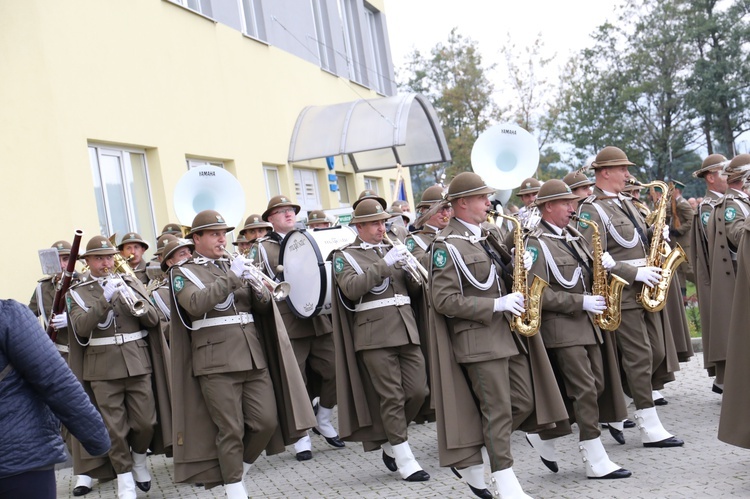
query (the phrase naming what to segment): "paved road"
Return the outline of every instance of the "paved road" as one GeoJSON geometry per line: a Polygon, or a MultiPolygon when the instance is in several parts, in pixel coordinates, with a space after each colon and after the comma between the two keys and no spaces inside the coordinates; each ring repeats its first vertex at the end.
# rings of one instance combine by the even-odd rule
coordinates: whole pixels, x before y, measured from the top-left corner
{"type": "MultiPolygon", "coordinates": [[[[646,449],[642,447],[636,429],[625,430],[627,443],[619,446],[604,429],[602,439],[611,459],[634,473],[632,478],[612,481],[586,480],[577,449],[577,435],[566,436],[558,444],[560,472],[556,474],[549,472],[517,431],[513,437],[514,469],[527,494],[537,498],[689,498],[750,497],[750,451],[725,444],[716,439],[721,397],[710,392],[711,382],[702,367],[701,353],[677,372],[677,379],[662,392],[670,403],[658,410],[666,428],[686,441],[685,447],[676,449],[646,449]]],[[[297,463],[291,450],[282,455],[260,458],[245,480],[250,496],[275,498],[290,497],[326,498],[359,496],[372,498],[419,497],[472,497],[467,486],[454,477],[450,470],[439,468],[434,424],[409,427],[410,440],[414,454],[433,478],[427,483],[411,484],[401,481],[397,474],[388,472],[375,452],[365,454],[359,445],[351,444],[341,451],[328,447],[320,437],[313,436],[315,457],[312,461],[297,463]]],[[[149,494],[139,492],[139,497],[164,498],[224,498],[223,487],[210,490],[172,482],[171,460],[155,456],[150,459],[154,481],[149,494]]],[[[58,498],[72,497],[73,479],[69,468],[57,471],[58,498]]],[[[114,482],[97,485],[87,498],[116,497],[114,482]]]]}

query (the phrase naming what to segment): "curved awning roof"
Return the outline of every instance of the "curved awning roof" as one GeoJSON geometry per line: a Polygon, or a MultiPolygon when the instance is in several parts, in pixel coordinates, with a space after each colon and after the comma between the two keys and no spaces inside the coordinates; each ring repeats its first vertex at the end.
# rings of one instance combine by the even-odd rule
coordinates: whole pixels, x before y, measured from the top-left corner
{"type": "Polygon", "coordinates": [[[403,166],[408,166],[451,161],[451,156],[435,110],[426,98],[419,94],[407,94],[390,97],[355,101],[324,106],[307,106],[299,115],[291,138],[288,162],[293,162],[347,154],[356,172],[371,171],[396,167],[397,163],[403,166]]]}

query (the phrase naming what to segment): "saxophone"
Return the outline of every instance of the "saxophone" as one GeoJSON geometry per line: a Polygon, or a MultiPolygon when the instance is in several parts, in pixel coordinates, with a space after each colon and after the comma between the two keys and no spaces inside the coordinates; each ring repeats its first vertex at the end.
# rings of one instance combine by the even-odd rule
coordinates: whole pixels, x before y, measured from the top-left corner
{"type": "Polygon", "coordinates": [[[527,272],[523,263],[523,258],[525,251],[525,247],[523,239],[523,228],[520,221],[515,217],[506,215],[490,209],[487,214],[496,218],[501,217],[512,221],[514,225],[514,242],[515,250],[514,259],[512,292],[520,292],[524,298],[525,312],[519,316],[513,316],[511,326],[519,335],[530,337],[538,333],[541,323],[541,300],[544,289],[548,286],[547,282],[535,275],[531,287],[527,288],[527,272]]]}
{"type": "Polygon", "coordinates": [[[602,330],[613,331],[617,329],[621,322],[621,311],[622,289],[628,282],[613,273],[611,276],[611,281],[607,282],[607,272],[603,267],[602,262],[603,250],[601,242],[601,237],[597,223],[590,220],[580,220],[577,215],[570,218],[575,221],[584,222],[592,226],[593,230],[592,240],[593,254],[593,275],[592,294],[604,297],[607,308],[604,313],[596,315],[594,320],[596,325],[602,330]]]}
{"type": "Polygon", "coordinates": [[[661,311],[665,306],[669,288],[672,279],[678,266],[687,260],[687,255],[678,243],[672,249],[662,236],[666,221],[666,212],[669,201],[672,195],[673,187],[661,181],[653,181],[649,183],[642,184],[630,178],[629,183],[643,187],[660,187],[663,193],[653,211],[652,235],[646,265],[661,268],[662,272],[659,282],[652,288],[645,285],[639,299],[645,310],[652,312],[661,311]]]}

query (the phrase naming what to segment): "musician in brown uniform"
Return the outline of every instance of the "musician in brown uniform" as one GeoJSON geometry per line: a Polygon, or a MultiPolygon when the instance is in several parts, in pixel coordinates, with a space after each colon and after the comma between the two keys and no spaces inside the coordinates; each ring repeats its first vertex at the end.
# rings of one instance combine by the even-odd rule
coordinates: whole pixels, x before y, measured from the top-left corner
{"type": "Polygon", "coordinates": [[[314,210],[309,212],[308,217],[306,223],[306,227],[310,229],[327,228],[332,226],[331,221],[327,217],[324,211],[320,210],[314,210]]]}
{"type": "Polygon", "coordinates": [[[157,288],[153,289],[151,294],[152,299],[160,314],[162,330],[167,342],[170,342],[171,327],[171,288],[169,280],[166,276],[169,268],[176,264],[181,264],[191,258],[192,252],[194,245],[192,240],[180,238],[167,234],[160,237],[160,246],[158,250],[160,262],[160,269],[165,276],[165,278],[157,288]],[[166,243],[166,246],[161,246],[162,241],[166,243]]]}
{"type": "MultiPolygon", "coordinates": [[[[583,201],[579,209],[579,229],[590,242],[593,234],[592,226],[584,222],[589,218],[600,226],[603,250],[608,252],[617,263],[611,271],[629,283],[623,288],[621,309],[622,321],[615,335],[621,358],[621,365],[636,408],[635,417],[644,447],[671,447],[684,445],[683,441],[674,437],[664,429],[658,417],[652,396],[652,373],[662,362],[666,355],[663,326],[660,314],[647,312],[635,298],[642,288],[640,282],[652,288],[660,279],[662,268],[647,266],[646,258],[650,241],[647,227],[629,198],[621,194],[629,176],[628,167],[634,165],[620,148],[608,146],[598,153],[592,167],[595,172],[596,184],[593,195],[583,201]]],[[[668,239],[668,226],[664,226],[662,237],[668,239]]]]}
{"type": "MultiPolygon", "coordinates": [[[[614,349],[610,349],[611,359],[606,373],[602,352],[604,341],[614,342],[611,332],[601,331],[594,321],[594,315],[602,314],[608,309],[604,296],[591,294],[594,272],[602,272],[614,266],[614,260],[606,252],[601,255],[601,262],[595,263],[587,241],[574,229],[568,225],[577,208],[579,198],[563,180],[548,180],[542,187],[534,204],[539,208],[542,220],[538,226],[530,232],[526,246],[533,256],[533,263],[529,273],[530,281],[535,275],[549,283],[543,294],[541,335],[560,386],[568,402],[569,420],[577,422],[579,429],[579,449],[583,457],[587,478],[628,478],[632,474],[611,461],[600,440],[600,400],[607,387],[610,407],[605,420],[622,420],[626,414],[618,368],[614,349]]],[[[553,429],[526,435],[530,443],[540,454],[545,465],[554,472],[558,471],[555,439],[571,432],[567,421],[553,429]]],[[[597,277],[607,279],[606,274],[597,277]]]]}
{"type": "Polygon", "coordinates": [[[126,274],[115,280],[111,274],[114,268],[114,255],[118,252],[104,236],[94,236],[88,243],[83,257],[90,270],[90,278],[70,288],[66,299],[70,324],[77,341],[71,343],[70,364],[73,371],[90,390],[110,435],[111,447],[108,455],[117,477],[118,498],[136,498],[135,486],[146,492],[150,489],[151,479],[146,460],[146,452],[151,446],[157,422],[156,400],[152,385],[152,372],[165,366],[153,365],[150,344],[158,351],[160,347],[158,313],[150,301],[144,286],[140,281],[126,274]]]}
{"type": "Polygon", "coordinates": [[[135,273],[136,277],[146,286],[149,281],[149,277],[146,273],[147,263],[143,258],[144,253],[149,247],[148,243],[144,241],[139,233],[130,232],[125,235],[117,247],[121,255],[128,263],[135,273]]]}
{"type": "MultiPolygon", "coordinates": [[[[336,376],[334,346],[331,334],[332,330],[329,317],[321,315],[308,319],[298,318],[293,312],[285,300],[278,305],[302,375],[307,384],[308,369],[320,378],[320,389],[319,398],[315,409],[318,422],[316,433],[321,434],[329,445],[340,449],[346,445],[340,438],[332,423],[333,408],[336,403],[336,376]]],[[[266,236],[257,240],[251,251],[251,258],[259,262],[263,271],[275,280],[280,259],[280,250],[284,237],[295,227],[295,217],[301,208],[283,195],[272,197],[265,212],[261,215],[263,220],[273,225],[273,231],[266,236]]],[[[297,460],[302,461],[312,459],[312,445],[309,435],[304,435],[294,446],[297,460]]]]}
{"type": "MultiPolygon", "coordinates": [[[[408,249],[425,268],[429,267],[430,260],[429,247],[432,243],[440,230],[446,227],[452,215],[452,210],[449,203],[445,203],[441,208],[432,215],[429,219],[425,220],[423,226],[408,236],[405,242],[408,249]]],[[[417,205],[417,212],[421,217],[421,214],[427,211],[437,203],[443,203],[443,194],[444,188],[440,185],[434,185],[425,190],[420,201],[417,205]]]]}
{"type": "MultiPolygon", "coordinates": [[[[695,213],[692,207],[686,199],[682,196],[682,192],[685,188],[685,184],[676,180],[672,182],[674,187],[671,204],[668,207],[668,215],[667,222],[670,227],[670,235],[671,241],[675,244],[680,244],[687,255],[690,251],[692,236],[691,232],[695,213]]],[[[686,284],[689,279],[693,283],[695,279],[689,260],[678,267],[678,273],[682,295],[686,297],[686,284]]]]}
{"type": "Polygon", "coordinates": [[[376,199],[364,199],[358,204],[351,222],[356,225],[359,234],[353,243],[333,254],[335,281],[333,292],[337,302],[333,305],[333,319],[337,345],[337,376],[339,384],[339,425],[343,436],[350,440],[365,442],[365,450],[383,449],[383,460],[390,471],[398,471],[402,479],[409,481],[426,481],[431,477],[421,467],[412,453],[408,440],[407,425],[416,418],[428,394],[426,366],[420,346],[420,339],[411,297],[421,293],[421,284],[402,268],[409,251],[404,245],[384,245],[385,222],[390,216],[376,199]],[[362,406],[366,408],[367,414],[357,413],[362,406]]]}
{"type": "MultiPolygon", "coordinates": [[[[491,206],[488,196],[496,190],[487,186],[477,174],[464,172],[456,176],[449,186],[446,198],[453,206],[454,216],[435,241],[432,248],[430,291],[432,299],[430,330],[431,378],[435,401],[441,466],[452,466],[456,474],[463,477],[478,497],[493,497],[485,484],[482,447],[486,446],[492,478],[500,497],[526,497],[514,473],[510,444],[511,432],[524,424],[525,431],[534,431],[541,424],[548,424],[565,419],[567,415],[542,342],[537,335],[523,343],[511,330],[509,324],[511,314],[518,316],[525,311],[523,293],[507,293],[501,272],[510,273],[510,254],[494,234],[481,227],[491,206]],[[528,417],[535,411],[535,418],[528,417]]],[[[529,252],[524,255],[524,267],[532,265],[529,252]]]]}
{"type": "MultiPolygon", "coordinates": [[[[711,297],[711,259],[708,243],[707,229],[714,206],[720,201],[727,189],[726,177],[721,174],[727,159],[721,154],[712,154],[705,158],[700,168],[693,173],[694,178],[702,178],[706,184],[706,193],[696,210],[693,226],[691,250],[688,255],[695,275],[696,290],[701,321],[701,331],[703,351],[704,366],[710,377],[717,377],[712,386],[712,391],[721,394],[723,390],[723,356],[724,332],[719,330],[717,338],[712,338],[711,334],[712,330],[710,321],[712,304],[711,297]],[[718,370],[712,355],[712,349],[718,349],[720,357],[719,361],[722,365],[718,370]]],[[[729,313],[729,309],[722,311],[717,308],[717,313],[729,313]]],[[[716,307],[720,307],[722,303],[716,302],[716,307]]],[[[722,305],[729,306],[725,299],[722,305]]]]}
{"type": "Polygon", "coordinates": [[[709,261],[710,280],[709,297],[710,308],[709,315],[709,360],[714,367],[716,376],[715,384],[719,390],[723,386],[724,371],[728,348],[728,332],[732,309],[732,298],[735,286],[739,240],[744,231],[743,225],[750,212],[750,197],[742,190],[750,172],[750,154],[739,154],[726,164],[721,174],[726,178],[727,188],[722,198],[715,204],[710,216],[706,230],[709,261]]]}
{"type": "MultiPolygon", "coordinates": [[[[403,224],[386,221],[386,236],[394,240],[397,239],[402,242],[404,242],[409,233],[408,229],[403,224]]],[[[385,211],[387,207],[385,199],[379,196],[375,191],[369,190],[363,190],[359,195],[357,201],[353,202],[352,209],[356,210],[357,206],[365,199],[373,199],[377,201],[385,211]]]]}
{"type": "MultiPolygon", "coordinates": [[[[69,349],[68,338],[68,320],[66,310],[52,317],[52,308],[57,288],[61,281],[62,274],[52,276],[48,276],[39,280],[29,303],[29,307],[35,315],[42,318],[43,326],[46,330],[51,323],[56,332],[55,347],[67,363],[69,349]]],[[[73,496],[82,496],[91,491],[93,483],[92,478],[86,475],[77,475],[73,492],[73,496]]],[[[62,270],[66,270],[71,250],[71,245],[68,241],[58,240],[51,247],[57,249],[62,270]]],[[[63,428],[62,436],[68,447],[68,451],[71,452],[70,441],[67,429],[63,428]]],[[[79,276],[75,274],[70,286],[77,284],[79,276]]]]}
{"type": "Polygon", "coordinates": [[[572,192],[582,200],[591,195],[592,188],[595,182],[589,178],[580,170],[575,170],[566,175],[563,180],[570,188],[572,192]]]}
{"type": "MultiPolygon", "coordinates": [[[[271,454],[284,449],[268,450],[281,420],[298,423],[294,414],[281,418],[284,413],[282,388],[274,389],[274,373],[264,349],[272,344],[279,353],[272,365],[281,365],[280,377],[299,389],[291,393],[293,405],[298,400],[301,378],[294,364],[283,326],[276,330],[273,315],[269,323],[262,322],[265,314],[275,311],[270,293],[264,285],[249,287],[246,280],[251,278],[250,261],[240,255],[229,262],[226,257],[226,233],[232,230],[217,211],[206,210],[195,215],[190,233],[195,249],[191,259],[183,263],[175,262],[169,271],[173,294],[171,336],[174,404],[192,409],[175,413],[175,481],[199,482],[209,486],[224,483],[227,497],[231,499],[248,497],[241,479],[265,448],[271,454]]],[[[309,404],[307,421],[314,421],[309,404]]],[[[177,253],[170,252],[170,260],[177,253]]]]}

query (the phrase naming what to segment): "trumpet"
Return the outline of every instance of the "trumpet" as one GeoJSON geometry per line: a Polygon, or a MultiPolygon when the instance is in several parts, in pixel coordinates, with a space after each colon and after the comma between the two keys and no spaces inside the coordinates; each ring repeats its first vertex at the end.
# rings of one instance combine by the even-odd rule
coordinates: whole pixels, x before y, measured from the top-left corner
{"type": "Polygon", "coordinates": [[[118,294],[120,298],[128,308],[133,316],[140,317],[146,313],[146,304],[144,300],[138,297],[135,293],[125,281],[119,273],[111,271],[107,268],[107,279],[115,283],[119,283],[118,288],[118,294]]]}
{"type": "MultiPolygon", "coordinates": [[[[244,264],[247,270],[247,274],[243,274],[243,279],[258,295],[262,294],[264,289],[268,286],[275,301],[283,301],[289,294],[291,285],[287,282],[277,282],[266,275],[251,261],[244,264]]],[[[233,254],[227,253],[231,261],[240,256],[244,256],[238,252],[233,254]]]]}
{"type": "MultiPolygon", "coordinates": [[[[408,251],[404,264],[405,268],[416,282],[427,283],[429,275],[427,271],[413,255],[408,251]]],[[[386,235],[384,235],[384,240],[392,246],[400,245],[403,246],[403,242],[396,238],[395,242],[386,235]]]]}

